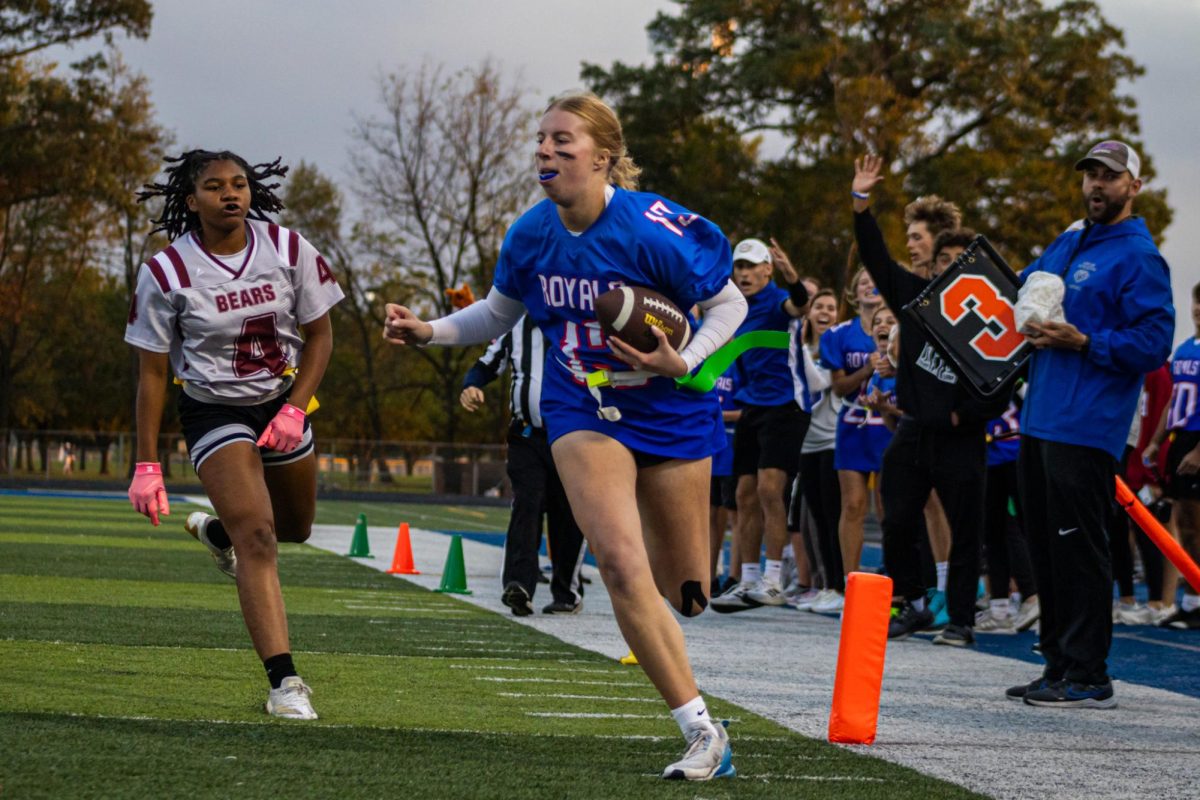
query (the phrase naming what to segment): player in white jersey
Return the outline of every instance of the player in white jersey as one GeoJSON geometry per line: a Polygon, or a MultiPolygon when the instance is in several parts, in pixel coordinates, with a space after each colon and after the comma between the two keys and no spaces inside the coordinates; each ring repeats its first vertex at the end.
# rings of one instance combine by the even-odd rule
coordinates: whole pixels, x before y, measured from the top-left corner
{"type": "Polygon", "coordinates": [[[573,511],[597,559],[620,629],[643,669],[667,703],[689,744],[683,758],[664,769],[663,778],[702,780],[734,774],[725,727],[711,721],[690,667],[682,631],[662,598],[686,616],[695,616],[707,606],[710,575],[707,514],[711,454],[726,440],[715,397],[677,389],[670,378],[683,376],[724,343],[745,316],[745,301],[731,281],[731,252],[727,238],[709,221],[681,210],[664,197],[632,191],[638,170],[627,155],[619,121],[611,109],[595,96],[582,94],[554,100],[541,119],[535,156],[539,181],[548,197],[510,227],[488,299],[428,324],[402,306],[388,305],[385,338],[400,344],[469,344],[502,333],[526,310],[556,347],[548,356],[541,403],[554,456],[573,511]],[[591,299],[598,292],[544,292],[543,286],[589,286],[640,285],[660,289],[682,309],[700,304],[704,322],[681,353],[661,340],[653,353],[643,354],[614,338],[591,340],[561,333],[599,329],[591,299]],[[584,382],[573,382],[572,364],[586,345],[586,359],[642,384],[605,388],[605,401],[622,409],[620,420],[599,414],[584,382]]]}
{"type": "Polygon", "coordinates": [[[184,386],[179,398],[179,415],[190,456],[217,516],[193,512],[184,527],[208,548],[220,569],[235,579],[245,623],[271,684],[266,710],[274,716],[315,720],[309,689],[294,669],[276,563],[276,541],[303,542],[308,538],[315,512],[316,468],[312,432],[305,415],[333,351],[329,309],[344,296],[323,258],[299,235],[270,222],[266,214],[283,208],[267,180],[287,173],[277,162],[252,166],[234,153],[193,150],[169,161],[166,182],[146,186],[138,200],[161,196],[166,201],[156,230],[166,231],[173,243],[141,266],[124,338],[140,356],[137,401],[137,464],[129,495],[136,509],[156,524],[169,510],[157,449],[169,368],[184,386]]]}

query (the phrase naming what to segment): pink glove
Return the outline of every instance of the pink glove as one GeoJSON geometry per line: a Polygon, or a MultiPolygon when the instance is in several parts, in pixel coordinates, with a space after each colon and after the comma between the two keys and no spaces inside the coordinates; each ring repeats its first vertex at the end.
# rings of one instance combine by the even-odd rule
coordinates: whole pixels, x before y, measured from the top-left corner
{"type": "Polygon", "coordinates": [[[155,526],[160,525],[159,516],[160,511],[164,516],[170,514],[168,499],[162,476],[161,464],[157,462],[137,462],[133,479],[128,492],[129,499],[136,510],[150,519],[155,526]]]}
{"type": "Polygon", "coordinates": [[[298,447],[302,439],[304,430],[305,412],[297,407],[289,404],[284,404],[278,413],[270,422],[257,442],[258,447],[264,447],[286,453],[293,451],[298,447]]]}

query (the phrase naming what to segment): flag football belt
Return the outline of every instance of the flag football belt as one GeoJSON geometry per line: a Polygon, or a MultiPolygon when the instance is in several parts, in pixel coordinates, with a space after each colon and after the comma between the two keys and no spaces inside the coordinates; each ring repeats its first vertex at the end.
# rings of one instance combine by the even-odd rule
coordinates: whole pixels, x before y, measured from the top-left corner
{"type": "Polygon", "coordinates": [[[652,377],[661,377],[654,373],[643,370],[628,370],[616,371],[604,369],[589,372],[573,368],[556,360],[556,363],[562,364],[576,379],[584,382],[590,394],[597,403],[597,417],[610,422],[618,422],[621,418],[620,410],[612,406],[605,406],[599,389],[606,387],[614,387],[643,385],[652,377]]]}
{"type": "MultiPolygon", "coordinates": [[[[315,412],[321,406],[314,394],[310,399],[305,410],[306,416],[315,412]]],[[[293,376],[299,371],[293,367],[289,367],[284,370],[282,376],[293,376]]],[[[185,386],[187,382],[177,377],[172,378],[175,385],[185,386]]]]}

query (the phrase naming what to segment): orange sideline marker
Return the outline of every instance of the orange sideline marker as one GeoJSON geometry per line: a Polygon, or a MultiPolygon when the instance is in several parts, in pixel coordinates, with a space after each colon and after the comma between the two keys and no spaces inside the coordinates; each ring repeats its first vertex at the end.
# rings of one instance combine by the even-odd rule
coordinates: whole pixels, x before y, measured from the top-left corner
{"type": "Polygon", "coordinates": [[[415,567],[412,552],[408,522],[402,522],[399,526],[393,561],[387,574],[408,574],[412,575],[421,574],[415,567]]]}
{"type": "Polygon", "coordinates": [[[884,666],[893,582],[889,577],[855,571],[848,576],[828,734],[829,742],[860,744],[871,744],[875,739],[884,666]]]}
{"type": "Polygon", "coordinates": [[[1133,493],[1119,475],[1116,479],[1116,497],[1119,504],[1154,543],[1163,554],[1179,571],[1195,592],[1200,590],[1200,569],[1179,544],[1133,493]]]}

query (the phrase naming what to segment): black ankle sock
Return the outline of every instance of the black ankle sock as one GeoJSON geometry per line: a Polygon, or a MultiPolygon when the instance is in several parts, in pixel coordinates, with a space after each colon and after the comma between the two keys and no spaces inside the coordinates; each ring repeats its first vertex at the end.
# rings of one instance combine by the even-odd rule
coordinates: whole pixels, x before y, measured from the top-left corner
{"type": "Polygon", "coordinates": [[[231,546],[231,542],[225,530],[223,525],[219,519],[214,518],[208,524],[205,530],[206,535],[211,543],[221,549],[225,549],[231,546]]]}
{"type": "Polygon", "coordinates": [[[283,678],[297,675],[290,652],[286,652],[268,658],[263,661],[272,689],[279,689],[283,678]]]}

